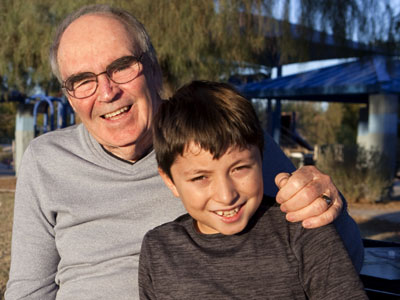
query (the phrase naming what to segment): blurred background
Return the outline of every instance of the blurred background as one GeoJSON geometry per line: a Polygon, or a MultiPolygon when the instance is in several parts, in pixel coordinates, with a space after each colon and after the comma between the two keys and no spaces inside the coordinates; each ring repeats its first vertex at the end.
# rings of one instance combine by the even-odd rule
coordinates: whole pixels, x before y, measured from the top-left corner
{"type": "Polygon", "coordinates": [[[359,225],[364,238],[400,243],[399,121],[400,69],[400,0],[202,0],[156,0],[102,1],[0,0],[0,298],[3,293],[8,276],[14,190],[20,159],[30,140],[49,131],[79,123],[61,92],[60,85],[51,73],[48,61],[48,51],[55,28],[65,15],[85,4],[106,3],[128,10],[142,22],[148,31],[162,67],[164,84],[163,97],[167,97],[179,86],[193,79],[204,79],[228,82],[236,86],[254,105],[266,132],[270,134],[292,160],[297,167],[313,164],[330,175],[349,203],[349,211],[359,225]]]}

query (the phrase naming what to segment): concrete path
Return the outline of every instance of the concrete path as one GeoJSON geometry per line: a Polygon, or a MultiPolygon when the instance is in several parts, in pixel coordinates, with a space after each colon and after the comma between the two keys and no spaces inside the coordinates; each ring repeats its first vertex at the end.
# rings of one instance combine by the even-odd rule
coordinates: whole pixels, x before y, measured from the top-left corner
{"type": "Polygon", "coordinates": [[[354,217],[360,217],[370,219],[377,219],[386,221],[394,223],[399,223],[399,231],[400,229],[400,209],[395,211],[392,210],[394,209],[376,209],[354,208],[349,208],[348,210],[350,215],[354,217]]]}

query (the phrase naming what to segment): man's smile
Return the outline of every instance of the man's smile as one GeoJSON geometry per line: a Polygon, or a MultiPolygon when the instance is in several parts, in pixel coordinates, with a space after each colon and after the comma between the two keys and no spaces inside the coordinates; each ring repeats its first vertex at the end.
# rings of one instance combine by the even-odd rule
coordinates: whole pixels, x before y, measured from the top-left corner
{"type": "Polygon", "coordinates": [[[116,119],[122,114],[128,111],[132,106],[133,105],[129,105],[121,108],[115,111],[102,115],[101,117],[108,120],[112,120],[116,119]]]}

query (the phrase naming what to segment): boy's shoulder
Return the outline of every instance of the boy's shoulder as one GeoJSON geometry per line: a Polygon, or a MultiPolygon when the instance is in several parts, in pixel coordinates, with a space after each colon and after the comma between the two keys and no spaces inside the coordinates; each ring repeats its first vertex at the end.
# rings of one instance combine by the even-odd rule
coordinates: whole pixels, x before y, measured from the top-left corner
{"type": "Polygon", "coordinates": [[[259,228],[254,232],[263,233],[267,233],[270,237],[275,235],[280,236],[291,234],[290,235],[294,234],[298,235],[303,231],[303,227],[301,226],[301,222],[288,222],[286,219],[286,214],[280,210],[280,204],[277,203],[275,197],[264,195],[263,199],[258,209],[251,219],[248,225],[245,230],[245,232],[253,231],[254,228],[259,228]]]}
{"type": "Polygon", "coordinates": [[[286,214],[280,210],[280,206],[273,197],[264,196],[259,208],[251,221],[254,224],[249,228],[256,227],[266,229],[266,233],[270,236],[275,236],[279,238],[291,236],[290,240],[295,241],[300,239],[304,240],[318,238],[322,236],[336,235],[336,229],[332,223],[324,226],[312,229],[307,229],[302,226],[302,222],[290,222],[286,220],[286,214]]]}
{"type": "Polygon", "coordinates": [[[279,205],[276,201],[276,198],[274,197],[269,196],[264,194],[263,198],[260,205],[259,209],[274,209],[278,208],[279,210],[279,205]]]}
{"type": "Polygon", "coordinates": [[[165,240],[172,239],[179,235],[183,233],[187,233],[187,232],[193,224],[193,220],[190,215],[187,213],[180,216],[174,220],[160,225],[152,229],[146,233],[145,238],[147,242],[154,240],[159,241],[160,239],[165,240]]]}
{"type": "Polygon", "coordinates": [[[280,219],[282,218],[285,219],[285,214],[280,210],[280,206],[276,201],[276,199],[277,198],[265,195],[264,196],[256,213],[254,217],[255,218],[259,218],[263,217],[263,218],[267,217],[271,218],[272,217],[280,219]]]}

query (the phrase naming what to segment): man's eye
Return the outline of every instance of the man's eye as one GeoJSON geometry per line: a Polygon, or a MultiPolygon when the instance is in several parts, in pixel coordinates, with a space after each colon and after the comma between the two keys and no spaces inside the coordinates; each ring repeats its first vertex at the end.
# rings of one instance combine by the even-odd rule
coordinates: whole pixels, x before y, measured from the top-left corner
{"type": "Polygon", "coordinates": [[[82,80],[75,83],[74,84],[75,87],[77,87],[87,84],[91,83],[95,81],[96,81],[96,80],[92,78],[87,78],[89,79],[82,80]]]}
{"type": "Polygon", "coordinates": [[[115,73],[123,71],[130,68],[131,64],[127,65],[121,65],[117,67],[113,70],[112,69],[112,73],[115,73]]]}
{"type": "Polygon", "coordinates": [[[96,81],[96,77],[93,73],[87,72],[89,73],[84,73],[76,75],[68,79],[65,85],[67,89],[72,90],[74,90],[80,87],[81,86],[86,85],[93,82],[94,81],[96,81]]]}
{"type": "Polygon", "coordinates": [[[92,84],[92,83],[96,81],[96,80],[92,78],[89,78],[85,79],[78,81],[73,84],[74,90],[78,89],[79,88],[83,88],[87,86],[92,84]]]}
{"type": "Polygon", "coordinates": [[[108,74],[114,74],[125,70],[130,68],[137,63],[136,59],[134,57],[126,56],[128,57],[123,57],[113,62],[107,69],[108,74]]]}

